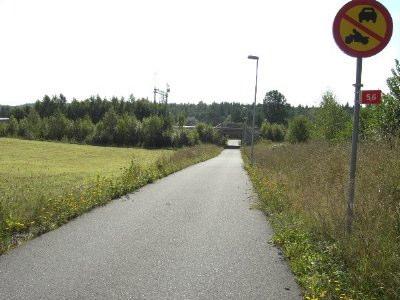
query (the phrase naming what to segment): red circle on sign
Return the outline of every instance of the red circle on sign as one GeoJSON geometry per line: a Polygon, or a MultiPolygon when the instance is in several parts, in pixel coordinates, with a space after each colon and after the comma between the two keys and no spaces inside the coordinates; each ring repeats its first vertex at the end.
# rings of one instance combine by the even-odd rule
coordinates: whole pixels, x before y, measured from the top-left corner
{"type": "Polygon", "coordinates": [[[393,23],[392,18],[388,10],[382,4],[377,1],[373,0],[353,0],[344,5],[337,14],[334,21],[333,26],[333,32],[334,38],[337,44],[342,51],[351,56],[356,57],[369,57],[375,55],[381,51],[386,47],[390,40],[392,36],[393,30],[393,23]],[[351,48],[344,42],[340,34],[340,28],[341,22],[344,18],[348,10],[349,10],[358,5],[368,5],[373,7],[379,11],[383,16],[386,22],[387,27],[385,35],[382,40],[378,46],[370,50],[366,51],[358,51],[351,48]]]}

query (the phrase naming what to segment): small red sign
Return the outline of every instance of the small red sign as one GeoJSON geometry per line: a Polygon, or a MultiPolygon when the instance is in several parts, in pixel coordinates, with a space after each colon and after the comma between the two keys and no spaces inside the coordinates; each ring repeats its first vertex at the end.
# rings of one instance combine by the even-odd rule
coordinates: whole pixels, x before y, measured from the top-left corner
{"type": "Polygon", "coordinates": [[[381,103],[382,94],[381,90],[366,90],[361,92],[361,103],[364,104],[374,104],[376,105],[381,103]]]}

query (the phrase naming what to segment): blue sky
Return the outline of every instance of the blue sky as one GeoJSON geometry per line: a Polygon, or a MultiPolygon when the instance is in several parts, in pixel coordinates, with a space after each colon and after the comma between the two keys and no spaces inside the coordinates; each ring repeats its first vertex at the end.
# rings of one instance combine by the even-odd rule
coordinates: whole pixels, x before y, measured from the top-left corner
{"type": "Polygon", "coordinates": [[[398,59],[400,59],[400,1],[392,0],[388,0],[380,2],[385,5],[392,14],[392,16],[394,24],[394,33],[393,38],[391,42],[394,47],[396,48],[398,55],[398,59]]]}
{"type": "MultiPolygon", "coordinates": [[[[34,101],[46,94],[52,95],[62,93],[70,100],[74,97],[81,99],[98,94],[102,96],[127,96],[132,93],[137,97],[151,97],[154,85],[163,88],[168,82],[171,86],[170,100],[174,102],[227,101],[252,103],[255,63],[246,59],[250,53],[260,56],[259,92],[258,101],[271,89],[279,89],[293,105],[318,105],[325,90],[332,90],[341,103],[352,102],[355,76],[355,59],[344,55],[337,47],[331,34],[333,19],[336,13],[347,1],[337,0],[270,1],[262,0],[205,0],[201,1],[175,0],[0,0],[0,83],[0,104],[20,104],[34,101]]],[[[395,30],[392,40],[388,47],[376,56],[364,60],[363,82],[366,89],[386,89],[385,81],[394,65],[394,58],[400,58],[400,3],[396,0],[381,0],[391,12],[394,20],[395,30]]]]}

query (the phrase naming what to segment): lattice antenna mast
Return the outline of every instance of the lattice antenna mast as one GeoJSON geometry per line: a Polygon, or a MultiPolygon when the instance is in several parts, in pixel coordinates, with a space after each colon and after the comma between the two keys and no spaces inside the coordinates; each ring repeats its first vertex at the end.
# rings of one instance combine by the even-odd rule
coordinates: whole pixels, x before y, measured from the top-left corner
{"type": "Polygon", "coordinates": [[[160,103],[164,103],[166,106],[168,103],[168,95],[170,92],[170,87],[168,83],[165,91],[164,91],[155,87],[153,92],[154,94],[154,103],[157,103],[157,95],[159,95],[161,96],[161,100],[160,103]]]}

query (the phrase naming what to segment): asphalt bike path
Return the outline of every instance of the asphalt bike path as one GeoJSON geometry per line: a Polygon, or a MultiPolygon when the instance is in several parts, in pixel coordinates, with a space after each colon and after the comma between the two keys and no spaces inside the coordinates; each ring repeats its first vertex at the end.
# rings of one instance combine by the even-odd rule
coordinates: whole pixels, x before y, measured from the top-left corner
{"type": "Polygon", "coordinates": [[[93,210],[57,229],[28,242],[0,257],[0,299],[301,299],[300,291],[279,250],[270,243],[272,232],[263,214],[255,209],[250,209],[255,197],[238,149],[222,151],[218,157],[185,169],[144,187],[133,193],[111,202],[107,205],[93,210]]]}

